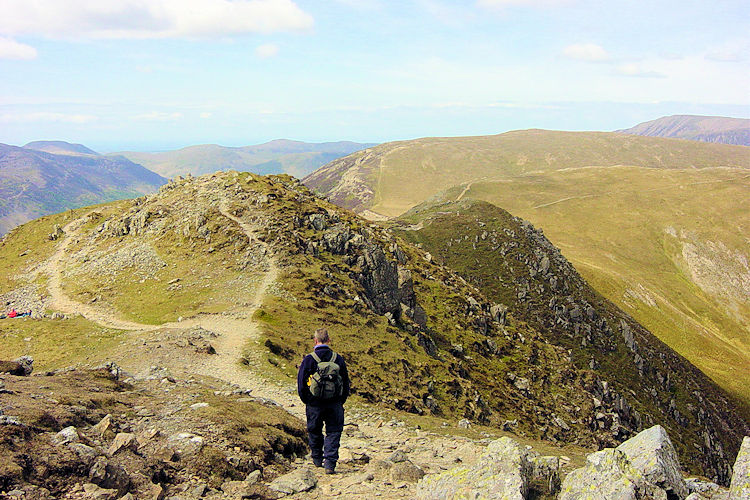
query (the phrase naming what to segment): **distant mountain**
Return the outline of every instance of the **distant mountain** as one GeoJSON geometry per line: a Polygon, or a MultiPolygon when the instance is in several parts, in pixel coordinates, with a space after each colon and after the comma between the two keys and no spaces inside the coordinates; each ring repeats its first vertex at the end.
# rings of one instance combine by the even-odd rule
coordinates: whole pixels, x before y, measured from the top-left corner
{"type": "Polygon", "coordinates": [[[46,141],[27,144],[24,148],[0,144],[0,234],[4,234],[15,226],[41,216],[87,205],[140,196],[154,191],[167,181],[163,177],[122,157],[101,156],[82,145],[46,141]],[[58,155],[41,149],[61,151],[58,155]]]}
{"type": "Polygon", "coordinates": [[[642,123],[628,129],[617,131],[623,133],[646,136],[687,139],[704,142],[721,143],[737,145],[750,146],[750,119],[688,115],[674,115],[642,123]]]}
{"type": "Polygon", "coordinates": [[[321,143],[310,143],[281,139],[258,145],[239,147],[228,147],[212,144],[192,146],[173,151],[157,152],[127,152],[117,153],[168,178],[185,174],[199,175],[224,170],[248,171],[264,175],[286,173],[302,178],[328,162],[375,145],[344,141],[321,143]]]}
{"type": "Polygon", "coordinates": [[[100,155],[98,153],[81,144],[75,144],[62,141],[34,141],[22,146],[26,149],[28,149],[55,154],[76,155],[100,155]]]}

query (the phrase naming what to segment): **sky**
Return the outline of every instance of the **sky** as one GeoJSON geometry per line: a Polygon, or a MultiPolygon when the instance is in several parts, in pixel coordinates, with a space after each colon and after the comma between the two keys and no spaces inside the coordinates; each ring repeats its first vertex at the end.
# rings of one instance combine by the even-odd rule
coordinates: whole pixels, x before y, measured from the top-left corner
{"type": "Polygon", "coordinates": [[[693,114],[750,118],[750,10],[746,0],[642,0],[618,1],[564,0],[296,0],[0,0],[0,143],[20,145],[33,140],[64,140],[81,143],[100,151],[163,150],[208,142],[237,147],[282,138],[315,142],[343,140],[381,142],[428,136],[486,135],[527,128],[574,130],[617,130],[666,115],[693,114]]]}

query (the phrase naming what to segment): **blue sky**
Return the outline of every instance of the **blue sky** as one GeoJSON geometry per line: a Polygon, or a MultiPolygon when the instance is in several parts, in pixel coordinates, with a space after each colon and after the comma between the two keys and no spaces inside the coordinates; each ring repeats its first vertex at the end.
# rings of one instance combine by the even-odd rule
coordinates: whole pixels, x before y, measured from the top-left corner
{"type": "Polygon", "coordinates": [[[282,137],[309,141],[348,140],[380,142],[424,136],[489,134],[530,127],[575,130],[614,130],[669,114],[699,114],[750,117],[750,16],[746,1],[696,1],[478,0],[463,2],[444,0],[317,0],[34,0],[0,0],[0,142],[19,144],[38,139],[59,139],[83,143],[100,151],[169,149],[197,143],[247,145],[282,137]]]}

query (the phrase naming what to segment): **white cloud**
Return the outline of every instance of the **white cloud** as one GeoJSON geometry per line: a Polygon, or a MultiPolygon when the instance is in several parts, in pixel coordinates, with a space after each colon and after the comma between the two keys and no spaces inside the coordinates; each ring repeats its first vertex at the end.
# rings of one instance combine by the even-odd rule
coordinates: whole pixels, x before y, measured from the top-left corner
{"type": "Polygon", "coordinates": [[[28,45],[16,41],[12,39],[0,36],[0,59],[25,60],[35,59],[37,57],[37,53],[36,49],[28,45]]]}
{"type": "Polygon", "coordinates": [[[574,0],[477,0],[477,5],[480,7],[496,9],[500,9],[508,7],[550,7],[574,3],[574,0]]]}
{"type": "Polygon", "coordinates": [[[616,69],[617,73],[621,75],[633,77],[654,78],[663,78],[667,75],[656,71],[650,70],[646,68],[641,65],[634,63],[628,63],[620,65],[616,69]]]}
{"type": "Polygon", "coordinates": [[[183,114],[179,112],[165,112],[153,111],[148,113],[137,115],[133,118],[138,121],[161,122],[177,121],[183,118],[183,114]]]}
{"type": "Polygon", "coordinates": [[[97,116],[81,114],[70,114],[50,112],[32,112],[28,113],[6,113],[0,115],[0,122],[9,123],[24,123],[47,122],[82,124],[90,123],[99,120],[97,116]]]}
{"type": "Polygon", "coordinates": [[[583,60],[583,61],[596,62],[605,61],[609,59],[609,55],[604,48],[599,45],[590,43],[586,43],[584,44],[575,44],[567,46],[563,50],[563,54],[570,59],[583,60]]]}
{"type": "Polygon", "coordinates": [[[259,57],[264,59],[276,56],[279,52],[279,48],[277,45],[270,43],[258,46],[255,50],[255,54],[259,57]]]}
{"type": "Polygon", "coordinates": [[[124,39],[221,37],[249,33],[294,32],[304,31],[312,27],[314,19],[291,0],[68,0],[3,0],[3,14],[0,18],[0,33],[13,36],[20,35],[39,36],[53,38],[103,38],[124,39]]]}
{"type": "Polygon", "coordinates": [[[741,62],[746,60],[748,56],[748,51],[750,51],[750,40],[739,40],[728,42],[718,46],[713,47],[709,50],[707,52],[705,56],[707,60],[722,62],[741,62]]]}

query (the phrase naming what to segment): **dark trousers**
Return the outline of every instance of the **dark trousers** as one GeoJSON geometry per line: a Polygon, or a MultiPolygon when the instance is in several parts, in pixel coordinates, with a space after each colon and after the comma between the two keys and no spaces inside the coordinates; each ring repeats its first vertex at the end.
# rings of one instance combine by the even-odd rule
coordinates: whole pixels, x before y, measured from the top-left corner
{"type": "Polygon", "coordinates": [[[338,460],[338,453],[340,444],[340,440],[344,424],[344,409],[342,404],[319,407],[307,405],[306,410],[308,438],[312,458],[317,460],[321,459],[325,459],[327,466],[335,465],[338,460]],[[325,423],[325,439],[323,435],[323,426],[325,423]]]}

